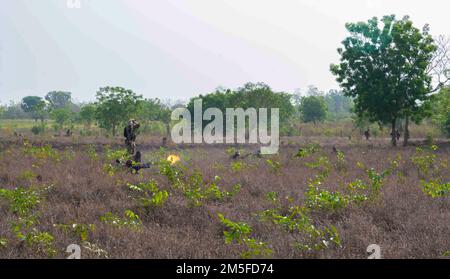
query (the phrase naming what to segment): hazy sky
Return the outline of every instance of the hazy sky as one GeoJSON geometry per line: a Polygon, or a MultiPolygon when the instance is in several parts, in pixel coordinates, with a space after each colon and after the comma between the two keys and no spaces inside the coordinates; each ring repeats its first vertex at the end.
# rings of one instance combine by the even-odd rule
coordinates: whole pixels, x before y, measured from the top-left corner
{"type": "Polygon", "coordinates": [[[94,100],[96,90],[103,85],[123,86],[147,97],[167,99],[187,99],[195,95],[209,92],[220,86],[236,88],[248,81],[264,81],[276,90],[293,92],[296,88],[304,88],[312,83],[323,90],[338,87],[329,71],[329,64],[339,61],[336,51],[346,34],[344,24],[351,21],[358,21],[387,14],[409,15],[418,27],[430,23],[433,35],[450,34],[449,16],[450,2],[441,0],[414,1],[409,0],[209,0],[80,0],[81,8],[69,8],[66,0],[0,0],[0,102],[6,103],[10,100],[18,100],[27,95],[43,96],[51,90],[69,90],[77,100],[94,100]]]}

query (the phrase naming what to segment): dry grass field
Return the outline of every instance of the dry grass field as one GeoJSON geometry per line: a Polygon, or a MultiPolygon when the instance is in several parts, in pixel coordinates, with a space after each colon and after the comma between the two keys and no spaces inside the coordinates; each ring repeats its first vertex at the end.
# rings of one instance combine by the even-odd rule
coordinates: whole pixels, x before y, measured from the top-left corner
{"type": "Polygon", "coordinates": [[[428,145],[416,141],[409,147],[392,147],[384,140],[350,142],[344,138],[284,138],[279,155],[259,157],[255,155],[258,146],[240,146],[242,157],[234,161],[230,156],[236,147],[200,145],[159,148],[160,138],[139,143],[144,160],[155,164],[135,174],[114,162],[123,156],[121,142],[117,139],[80,139],[64,138],[49,140],[27,140],[12,138],[3,138],[0,144],[0,247],[0,258],[65,258],[67,245],[76,244],[81,246],[82,258],[368,258],[367,247],[371,244],[380,245],[382,258],[448,258],[450,247],[450,145],[444,142],[428,145]],[[180,160],[174,163],[166,160],[170,154],[179,156],[180,160]]]}

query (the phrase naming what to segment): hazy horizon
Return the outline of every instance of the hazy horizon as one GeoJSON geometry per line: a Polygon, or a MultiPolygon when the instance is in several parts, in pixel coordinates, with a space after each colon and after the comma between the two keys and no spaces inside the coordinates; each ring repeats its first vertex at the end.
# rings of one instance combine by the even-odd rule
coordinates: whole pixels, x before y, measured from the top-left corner
{"type": "Polygon", "coordinates": [[[433,0],[428,1],[350,0],[333,1],[321,0],[286,1],[242,0],[149,1],[139,0],[81,0],[81,8],[68,8],[66,0],[3,0],[0,12],[0,104],[18,100],[28,95],[44,96],[47,92],[57,90],[70,91],[76,101],[93,101],[98,88],[104,86],[120,86],[128,88],[147,98],[180,99],[186,100],[196,95],[213,91],[217,87],[237,88],[247,82],[265,82],[277,91],[292,92],[297,89],[313,85],[324,91],[339,87],[329,70],[329,65],[338,61],[339,57],[336,50],[346,35],[344,24],[348,22],[365,21],[373,16],[395,14],[399,17],[409,15],[418,28],[429,22],[432,35],[449,35],[447,14],[450,7],[448,2],[433,0]]]}

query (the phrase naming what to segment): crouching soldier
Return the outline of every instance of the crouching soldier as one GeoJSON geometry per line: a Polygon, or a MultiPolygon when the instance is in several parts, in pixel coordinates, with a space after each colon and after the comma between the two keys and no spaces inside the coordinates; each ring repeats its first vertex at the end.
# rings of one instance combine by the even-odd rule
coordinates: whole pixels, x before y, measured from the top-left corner
{"type": "Polygon", "coordinates": [[[127,160],[124,162],[118,159],[116,161],[117,164],[127,167],[132,173],[136,173],[137,174],[142,169],[149,169],[154,164],[150,163],[142,163],[141,160],[141,154],[139,150],[133,157],[132,159],[127,160]]]}
{"type": "Polygon", "coordinates": [[[131,155],[135,154],[136,145],[135,140],[136,142],[136,132],[140,125],[136,120],[132,119],[128,122],[128,124],[124,129],[125,144],[126,144],[128,151],[131,155]]]}

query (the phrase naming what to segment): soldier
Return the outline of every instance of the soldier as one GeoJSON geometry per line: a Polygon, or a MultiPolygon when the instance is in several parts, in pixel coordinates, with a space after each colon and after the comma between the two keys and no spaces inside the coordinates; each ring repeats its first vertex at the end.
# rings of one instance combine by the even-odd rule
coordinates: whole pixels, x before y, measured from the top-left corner
{"type": "Polygon", "coordinates": [[[370,140],[370,131],[368,128],[364,133],[364,135],[366,139],[366,140],[370,140]]]}
{"type": "Polygon", "coordinates": [[[240,152],[241,151],[237,150],[236,151],[232,157],[232,159],[236,160],[237,159],[241,156],[240,152]]]}
{"type": "Polygon", "coordinates": [[[72,132],[71,129],[68,129],[66,132],[66,137],[68,137],[72,136],[72,132]]]}
{"type": "Polygon", "coordinates": [[[136,147],[136,142],[135,144],[136,138],[136,132],[140,125],[136,120],[132,119],[128,122],[128,124],[124,129],[125,144],[126,144],[128,151],[131,155],[134,155],[136,147]]]}
{"type": "Polygon", "coordinates": [[[400,132],[398,131],[400,130],[396,130],[396,135],[397,141],[399,141],[401,136],[400,132]]]}

